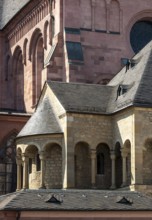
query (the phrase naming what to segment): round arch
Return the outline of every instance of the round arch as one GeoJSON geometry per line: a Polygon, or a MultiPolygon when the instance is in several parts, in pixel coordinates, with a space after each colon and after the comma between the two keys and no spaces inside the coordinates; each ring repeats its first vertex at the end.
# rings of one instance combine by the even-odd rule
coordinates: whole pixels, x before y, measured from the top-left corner
{"type": "Polygon", "coordinates": [[[130,48],[130,50],[132,53],[133,55],[134,53],[130,43],[130,33],[132,28],[135,23],[139,21],[143,21],[143,20],[152,22],[152,10],[146,10],[142,11],[134,15],[129,21],[126,28],[126,39],[128,48],[130,48]]]}
{"type": "Polygon", "coordinates": [[[36,28],[32,34],[29,45],[29,60],[32,61],[32,54],[35,48],[37,41],[41,36],[42,38],[42,33],[40,29],[38,28],[36,28]]]}
{"type": "Polygon", "coordinates": [[[23,112],[25,111],[24,96],[24,71],[23,60],[23,56],[22,51],[20,46],[17,46],[14,51],[12,60],[12,64],[13,80],[13,87],[14,87],[12,92],[14,92],[14,107],[15,109],[23,112]]]}
{"type": "Polygon", "coordinates": [[[40,29],[37,28],[33,33],[33,34],[30,41],[29,48],[29,60],[32,61],[32,103],[34,107],[36,105],[41,92],[42,86],[42,71],[44,67],[44,50],[43,37],[40,29]]]}
{"type": "Polygon", "coordinates": [[[110,188],[111,184],[111,165],[110,150],[109,146],[105,143],[99,143],[96,148],[96,164],[97,168],[96,177],[96,182],[97,188],[106,189],[110,188]]]}

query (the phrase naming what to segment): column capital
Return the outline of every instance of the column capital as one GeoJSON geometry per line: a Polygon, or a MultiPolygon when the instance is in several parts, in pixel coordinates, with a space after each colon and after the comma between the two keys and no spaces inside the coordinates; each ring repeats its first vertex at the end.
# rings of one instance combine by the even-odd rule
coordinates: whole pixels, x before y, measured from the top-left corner
{"type": "Polygon", "coordinates": [[[28,162],[28,157],[24,152],[22,155],[22,161],[26,163],[28,162]]]}
{"type": "Polygon", "coordinates": [[[22,158],[18,156],[16,156],[16,164],[18,165],[22,165],[22,158]]]}
{"type": "Polygon", "coordinates": [[[111,160],[115,160],[116,158],[116,156],[114,152],[113,151],[110,155],[111,160]]]}
{"type": "Polygon", "coordinates": [[[127,149],[123,148],[121,148],[121,156],[124,158],[126,158],[128,154],[128,153],[127,149]]]}
{"type": "Polygon", "coordinates": [[[91,148],[90,155],[92,159],[95,159],[96,157],[96,150],[92,149],[91,148]]]}
{"type": "Polygon", "coordinates": [[[44,151],[40,151],[39,154],[39,156],[40,160],[44,160],[45,158],[45,152],[44,151]]]}

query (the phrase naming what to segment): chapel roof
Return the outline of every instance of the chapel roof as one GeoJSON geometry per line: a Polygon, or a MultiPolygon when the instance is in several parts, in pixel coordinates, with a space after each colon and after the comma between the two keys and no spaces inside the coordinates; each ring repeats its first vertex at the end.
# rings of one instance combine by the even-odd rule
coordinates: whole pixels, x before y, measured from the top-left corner
{"type": "Polygon", "coordinates": [[[45,98],[37,108],[33,115],[32,116],[28,121],[20,132],[17,137],[29,136],[38,135],[53,134],[57,134],[62,133],[62,131],[59,124],[57,119],[51,106],[48,98],[45,98]]]}
{"type": "Polygon", "coordinates": [[[101,211],[105,210],[110,211],[138,211],[136,210],[152,211],[152,198],[139,192],[133,192],[125,190],[120,190],[122,191],[116,190],[113,191],[107,190],[59,190],[61,189],[56,190],[38,189],[40,190],[27,190],[16,192],[2,196],[0,196],[0,210],[15,211],[33,211],[31,210],[37,211],[41,210],[42,211],[62,210],[77,211],[101,211]],[[52,196],[56,198],[51,200],[52,196]]]}
{"type": "Polygon", "coordinates": [[[30,3],[30,0],[0,0],[0,29],[3,29],[6,24],[23,8],[29,1],[30,3]]]}
{"type": "Polygon", "coordinates": [[[109,101],[109,99],[113,90],[113,86],[96,85],[92,84],[74,83],[55,82],[49,81],[51,82],[47,82],[50,88],[58,99],[65,110],[70,112],[91,113],[100,113],[98,114],[106,113],[106,111],[109,101]]]}

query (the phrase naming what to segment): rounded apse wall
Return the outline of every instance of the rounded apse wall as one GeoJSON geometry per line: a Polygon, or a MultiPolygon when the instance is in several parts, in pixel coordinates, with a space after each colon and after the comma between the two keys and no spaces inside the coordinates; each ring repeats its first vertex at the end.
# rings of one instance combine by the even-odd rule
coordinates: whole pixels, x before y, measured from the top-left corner
{"type": "Polygon", "coordinates": [[[135,23],[131,29],[130,36],[130,40],[131,46],[134,52],[137,53],[148,43],[152,40],[152,23],[151,21],[141,20],[143,21],[139,21],[135,23]]]}

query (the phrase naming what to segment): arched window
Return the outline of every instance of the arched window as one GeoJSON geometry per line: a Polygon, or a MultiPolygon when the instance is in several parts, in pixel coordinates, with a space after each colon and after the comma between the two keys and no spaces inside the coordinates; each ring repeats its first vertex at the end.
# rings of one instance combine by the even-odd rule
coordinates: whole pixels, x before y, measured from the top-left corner
{"type": "Polygon", "coordinates": [[[14,106],[16,110],[24,112],[25,111],[24,98],[24,74],[23,57],[21,47],[17,46],[14,52],[13,57],[13,73],[15,93],[14,96],[14,106]]]}
{"type": "Polygon", "coordinates": [[[148,21],[147,21],[141,20],[143,21],[139,21],[134,24],[131,30],[130,35],[130,41],[132,48],[135,53],[137,53],[148,43],[152,40],[152,22],[148,21]]]}
{"type": "Polygon", "coordinates": [[[97,174],[101,174],[104,175],[104,154],[102,153],[98,153],[97,156],[97,174]]]}
{"type": "Polygon", "coordinates": [[[37,103],[39,96],[41,92],[42,84],[42,71],[44,67],[44,54],[43,41],[42,34],[40,30],[41,29],[36,29],[33,34],[30,42],[29,51],[29,60],[33,61],[32,62],[32,98],[32,103],[34,107],[37,103]]]}
{"type": "Polygon", "coordinates": [[[13,192],[16,190],[17,179],[17,175],[16,156],[16,146],[15,144],[16,132],[11,132],[2,142],[0,148],[0,187],[0,195],[13,192]]]}

